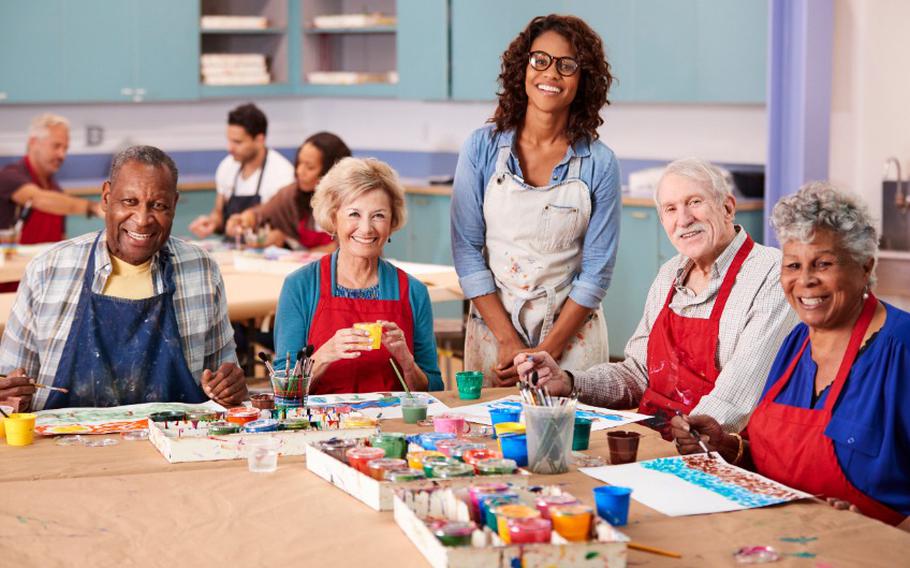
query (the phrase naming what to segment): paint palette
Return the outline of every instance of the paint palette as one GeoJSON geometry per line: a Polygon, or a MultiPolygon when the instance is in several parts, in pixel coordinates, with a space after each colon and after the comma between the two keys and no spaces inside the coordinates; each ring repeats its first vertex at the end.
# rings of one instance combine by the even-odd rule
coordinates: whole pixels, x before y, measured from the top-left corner
{"type": "Polygon", "coordinates": [[[404,487],[415,488],[429,485],[451,487],[464,486],[480,482],[489,483],[502,482],[522,487],[527,486],[530,475],[522,469],[513,474],[461,477],[442,479],[436,478],[396,483],[388,481],[379,481],[357,470],[313,445],[306,448],[306,465],[309,470],[377,511],[388,511],[393,509],[393,500],[395,489],[404,487]]]}
{"type": "MultiPolygon", "coordinates": [[[[471,536],[471,544],[463,546],[445,546],[430,529],[427,520],[439,521],[470,522],[471,518],[470,498],[466,487],[427,487],[414,489],[403,488],[396,491],[394,501],[394,518],[400,527],[432,566],[457,568],[480,567],[510,568],[514,566],[530,567],[625,567],[628,537],[598,517],[594,516],[589,541],[568,542],[554,530],[549,543],[506,544],[489,528],[475,529],[471,536]]],[[[534,489],[512,488],[518,495],[520,503],[533,507],[538,497],[563,492],[557,485],[534,489]]]]}

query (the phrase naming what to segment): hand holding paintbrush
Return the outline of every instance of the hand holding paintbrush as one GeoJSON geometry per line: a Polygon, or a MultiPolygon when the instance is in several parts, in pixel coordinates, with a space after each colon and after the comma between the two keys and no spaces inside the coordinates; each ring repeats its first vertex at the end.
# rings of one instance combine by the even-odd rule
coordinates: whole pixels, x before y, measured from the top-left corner
{"type": "MultiPolygon", "coordinates": [[[[687,448],[691,443],[686,444],[687,441],[694,440],[705,455],[712,458],[711,453],[708,447],[702,439],[702,433],[692,425],[691,417],[685,415],[681,412],[677,410],[671,424],[673,428],[673,433],[676,440],[676,444],[681,454],[686,453],[695,453],[687,448]]],[[[710,442],[712,436],[706,432],[706,434],[710,442]]]]}

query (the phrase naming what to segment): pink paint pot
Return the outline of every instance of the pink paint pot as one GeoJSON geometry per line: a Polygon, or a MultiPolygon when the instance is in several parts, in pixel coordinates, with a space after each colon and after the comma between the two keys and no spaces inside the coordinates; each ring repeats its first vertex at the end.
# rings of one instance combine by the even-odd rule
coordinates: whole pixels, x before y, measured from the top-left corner
{"type": "Polygon", "coordinates": [[[519,518],[515,519],[509,519],[507,523],[511,544],[538,543],[549,543],[551,540],[552,527],[550,519],[538,518],[519,518]]]}
{"type": "Polygon", "coordinates": [[[549,508],[555,506],[572,505],[580,503],[575,497],[566,493],[556,495],[551,495],[540,497],[536,500],[536,508],[540,511],[543,518],[550,519],[549,508]]]}
{"type": "Polygon", "coordinates": [[[470,432],[470,424],[466,422],[463,416],[448,414],[442,414],[434,417],[433,422],[435,431],[439,433],[451,433],[457,435],[466,434],[470,432]]]}

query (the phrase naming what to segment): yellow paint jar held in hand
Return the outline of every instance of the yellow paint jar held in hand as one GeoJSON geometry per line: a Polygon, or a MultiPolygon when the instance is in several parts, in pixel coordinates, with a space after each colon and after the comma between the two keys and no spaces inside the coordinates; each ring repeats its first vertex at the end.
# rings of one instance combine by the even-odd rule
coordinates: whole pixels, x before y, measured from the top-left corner
{"type": "Polygon", "coordinates": [[[7,444],[11,446],[26,446],[33,443],[36,417],[34,413],[14,413],[4,420],[4,424],[6,433],[7,444]]]}
{"type": "Polygon", "coordinates": [[[355,323],[353,327],[356,329],[364,330],[369,332],[371,343],[370,350],[377,350],[381,348],[382,324],[377,322],[364,322],[362,323],[355,323]]]}

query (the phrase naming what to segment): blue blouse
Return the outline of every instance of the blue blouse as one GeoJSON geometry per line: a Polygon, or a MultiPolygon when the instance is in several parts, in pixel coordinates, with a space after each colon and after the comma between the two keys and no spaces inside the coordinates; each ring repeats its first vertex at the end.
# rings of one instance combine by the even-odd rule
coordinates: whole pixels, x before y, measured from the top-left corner
{"type": "MultiPolygon", "coordinates": [[[[503,147],[513,148],[507,164],[509,171],[522,178],[522,172],[513,145],[514,131],[493,134],[493,125],[487,125],[475,131],[464,144],[459,156],[454,179],[451,209],[451,235],[454,263],[462,290],[468,299],[496,292],[494,280],[483,254],[486,230],[483,208],[485,189],[494,173],[499,149],[503,147]]],[[[611,281],[618,248],[621,212],[621,181],[619,165],[614,153],[602,142],[582,139],[570,146],[560,163],[554,168],[551,183],[556,184],[567,180],[569,160],[576,155],[582,158],[579,179],[586,183],[591,193],[592,211],[583,243],[580,273],[574,279],[569,297],[581,306],[595,308],[599,306],[611,281]]]]}
{"type": "MultiPolygon", "coordinates": [[[[861,350],[852,367],[825,433],[834,443],[836,457],[848,480],[863,493],[905,515],[910,515],[910,314],[886,303],[886,323],[861,350]]],[[[810,344],[801,357],[788,384],[779,394],[775,402],[795,407],[823,409],[830,389],[826,389],[813,402],[817,367],[811,356],[810,344]]],[[[808,335],[808,326],[799,323],[785,340],[770,371],[762,398],[784,372],[808,335]]]]}
{"type": "MultiPolygon", "coordinates": [[[[297,270],[287,277],[283,285],[279,300],[275,324],[275,353],[282,354],[287,352],[295,353],[307,344],[307,340],[320,295],[320,262],[313,262],[297,270]]],[[[414,360],[428,378],[430,390],[444,390],[438,363],[436,344],[433,329],[433,315],[428,292],[425,285],[412,276],[408,275],[410,305],[412,310],[414,327],[414,360]]],[[[399,300],[399,287],[396,267],[380,258],[379,271],[378,300],[399,300]]],[[[331,274],[334,296],[341,296],[336,280],[337,251],[331,256],[331,274]]],[[[284,358],[278,357],[276,362],[283,362],[284,358]]]]}

